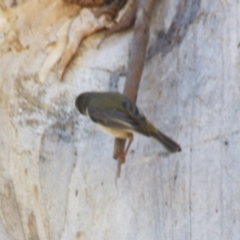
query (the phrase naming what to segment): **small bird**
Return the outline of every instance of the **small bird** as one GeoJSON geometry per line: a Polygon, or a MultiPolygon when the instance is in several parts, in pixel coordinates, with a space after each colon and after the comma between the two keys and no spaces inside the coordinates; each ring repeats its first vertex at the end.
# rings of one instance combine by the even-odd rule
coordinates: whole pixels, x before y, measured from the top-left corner
{"type": "Polygon", "coordinates": [[[115,92],[84,92],[77,97],[75,103],[76,108],[84,115],[88,115],[92,121],[96,123],[102,130],[116,138],[124,139],[128,139],[129,141],[128,145],[125,151],[124,155],[125,157],[133,139],[133,133],[138,133],[150,137],[152,137],[162,144],[168,151],[173,153],[181,151],[180,145],[158,130],[139,110],[135,103],[122,94],[115,92]]]}

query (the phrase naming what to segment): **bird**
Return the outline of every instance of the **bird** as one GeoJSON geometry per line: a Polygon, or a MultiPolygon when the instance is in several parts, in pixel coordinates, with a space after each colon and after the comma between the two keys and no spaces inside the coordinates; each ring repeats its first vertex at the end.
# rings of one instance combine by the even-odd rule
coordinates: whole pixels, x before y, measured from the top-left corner
{"type": "Polygon", "coordinates": [[[89,116],[91,120],[95,123],[105,132],[117,138],[124,139],[129,141],[123,156],[126,156],[130,146],[133,140],[133,134],[136,133],[141,134],[148,137],[152,137],[163,145],[169,152],[173,153],[181,151],[180,145],[156,128],[144,115],[138,108],[135,103],[128,98],[124,95],[118,92],[83,92],[77,96],[75,101],[75,105],[79,112],[84,115],[89,116]]]}

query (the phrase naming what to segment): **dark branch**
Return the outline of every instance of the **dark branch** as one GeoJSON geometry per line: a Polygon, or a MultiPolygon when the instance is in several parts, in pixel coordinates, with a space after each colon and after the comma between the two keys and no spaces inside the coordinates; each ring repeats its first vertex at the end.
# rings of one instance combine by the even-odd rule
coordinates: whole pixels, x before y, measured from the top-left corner
{"type": "MultiPolygon", "coordinates": [[[[150,18],[154,1],[155,0],[139,0],[138,3],[137,13],[135,22],[134,27],[132,45],[130,49],[130,54],[129,59],[127,76],[124,90],[124,94],[130,99],[135,102],[136,102],[139,85],[141,77],[143,70],[146,51],[147,46],[149,37],[149,32],[150,18]]],[[[117,177],[121,176],[120,175],[121,169],[121,164],[125,163],[124,150],[125,144],[125,140],[115,139],[114,152],[114,156],[118,161],[118,166],[117,177]]]]}

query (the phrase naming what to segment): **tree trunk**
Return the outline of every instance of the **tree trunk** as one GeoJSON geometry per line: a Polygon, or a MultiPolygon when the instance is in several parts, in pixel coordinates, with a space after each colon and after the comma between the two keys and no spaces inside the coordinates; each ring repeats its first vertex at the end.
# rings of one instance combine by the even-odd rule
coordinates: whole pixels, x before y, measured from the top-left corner
{"type": "MultiPolygon", "coordinates": [[[[114,139],[104,134],[87,118],[79,114],[74,105],[75,97],[83,91],[108,91],[111,72],[126,70],[132,37],[132,31],[116,34],[108,38],[97,48],[103,37],[103,33],[93,34],[80,44],[79,49],[66,69],[62,83],[58,78],[58,68],[60,60],[69,41],[73,18],[81,14],[81,9],[77,6],[54,0],[36,0],[14,1],[3,0],[0,4],[0,87],[0,225],[0,240],[67,240],[71,239],[92,240],[116,239],[121,240],[176,240],[216,240],[220,239],[233,240],[240,239],[240,163],[240,135],[239,124],[240,120],[239,55],[240,4],[236,1],[180,0],[156,1],[151,23],[148,60],[145,65],[139,90],[137,104],[142,111],[159,129],[181,144],[182,152],[169,155],[164,148],[152,139],[136,135],[125,163],[122,167],[121,176],[115,183],[117,162],[112,159],[114,139]]],[[[123,90],[124,79],[120,78],[119,91],[123,90]]],[[[103,25],[94,25],[97,31],[103,25]]]]}

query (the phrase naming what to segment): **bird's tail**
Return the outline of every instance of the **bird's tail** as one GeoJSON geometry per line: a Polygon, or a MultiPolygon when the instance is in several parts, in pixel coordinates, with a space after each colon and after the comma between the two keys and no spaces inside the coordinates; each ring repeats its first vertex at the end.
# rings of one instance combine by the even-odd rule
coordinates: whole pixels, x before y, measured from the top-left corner
{"type": "Polygon", "coordinates": [[[151,134],[152,137],[158,141],[170,152],[172,152],[172,153],[181,151],[181,149],[180,145],[161,132],[159,130],[156,132],[151,134]]]}

